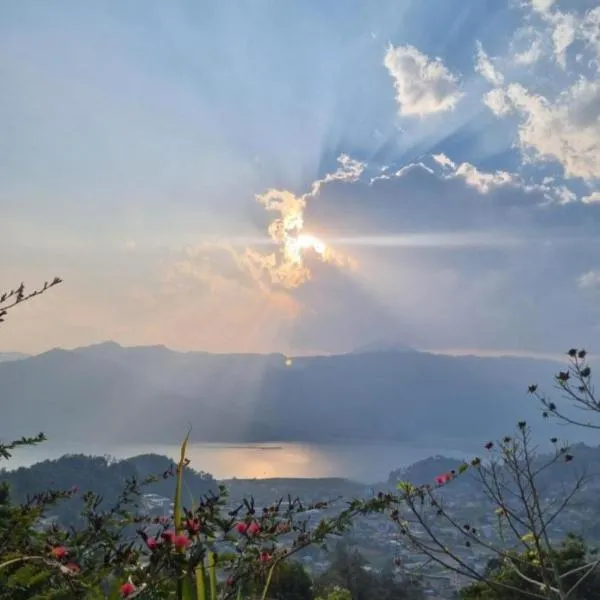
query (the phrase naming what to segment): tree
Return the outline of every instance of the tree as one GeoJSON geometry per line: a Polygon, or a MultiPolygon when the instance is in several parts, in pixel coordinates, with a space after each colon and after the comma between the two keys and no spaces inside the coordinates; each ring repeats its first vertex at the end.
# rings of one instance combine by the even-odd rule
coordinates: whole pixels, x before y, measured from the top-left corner
{"type": "MultiPolygon", "coordinates": [[[[480,581],[497,592],[513,598],[517,592],[531,598],[573,598],[576,587],[572,580],[570,569],[564,570],[564,565],[557,560],[556,541],[551,534],[551,526],[557,522],[585,480],[585,475],[572,472],[573,455],[554,439],[555,451],[548,460],[543,461],[537,456],[527,424],[521,421],[514,437],[506,437],[497,443],[487,442],[487,459],[476,458],[469,464],[465,463],[458,471],[438,475],[436,485],[415,486],[408,482],[400,483],[401,493],[391,514],[405,540],[433,564],[472,580],[480,581]],[[453,510],[446,505],[444,493],[452,481],[470,471],[481,488],[480,502],[484,512],[479,521],[461,522],[453,514],[453,510]],[[512,571],[514,577],[492,577],[489,571],[482,572],[473,566],[476,551],[497,560],[503,569],[512,571]],[[496,525],[495,533],[483,533],[484,525],[489,530],[492,515],[496,525]],[[455,533],[451,542],[442,532],[448,530],[455,533]],[[529,571],[533,560],[538,566],[534,574],[529,571]],[[562,486],[569,478],[572,486],[566,491],[562,486]]],[[[578,577],[585,578],[590,574],[583,570],[578,572],[578,577]]],[[[593,561],[585,564],[595,569],[593,561]]]]}
{"type": "MultiPolygon", "coordinates": [[[[580,569],[585,569],[586,564],[589,553],[583,540],[570,534],[554,552],[552,559],[561,573],[571,573],[563,580],[568,588],[574,588],[572,596],[573,600],[600,600],[600,572],[595,571],[585,579],[580,579],[580,569]]],[[[539,591],[533,584],[523,580],[512,568],[498,559],[492,559],[488,565],[487,576],[493,581],[497,581],[515,588],[522,588],[520,592],[505,589],[501,586],[493,588],[486,584],[479,582],[461,590],[460,598],[464,600],[526,600],[531,594],[539,591]]],[[[539,581],[543,579],[539,562],[531,554],[523,552],[520,557],[515,557],[515,561],[522,565],[523,570],[529,579],[539,581]]]]}
{"type": "Polygon", "coordinates": [[[593,429],[600,429],[600,402],[596,398],[594,388],[592,384],[592,369],[587,359],[588,355],[585,349],[572,348],[567,352],[568,360],[567,368],[558,372],[555,376],[555,388],[559,390],[565,399],[582,414],[588,414],[592,420],[585,420],[571,416],[553,400],[538,391],[538,384],[529,385],[529,393],[538,399],[542,405],[544,417],[558,420],[571,425],[593,429]]]}
{"type": "Polygon", "coordinates": [[[336,585],[332,590],[327,593],[326,596],[320,596],[315,600],[352,600],[352,596],[349,590],[342,588],[336,585]]]}
{"type": "Polygon", "coordinates": [[[326,597],[330,594],[342,590],[342,594],[346,593],[350,595],[351,600],[417,600],[422,598],[422,591],[417,582],[411,579],[399,579],[390,569],[379,572],[372,569],[365,557],[356,549],[343,542],[336,545],[329,569],[317,580],[316,585],[321,597],[326,597]]]}
{"type": "Polygon", "coordinates": [[[313,596],[312,580],[304,568],[300,563],[293,561],[281,563],[274,571],[268,593],[269,598],[276,600],[313,600],[313,596]]]}
{"type": "MultiPolygon", "coordinates": [[[[485,445],[488,456],[483,460],[478,457],[454,470],[439,474],[431,484],[416,485],[408,481],[399,483],[400,495],[388,494],[381,499],[383,508],[398,525],[402,535],[415,550],[427,558],[426,565],[436,564],[444,570],[453,572],[480,583],[478,590],[489,589],[493,597],[523,597],[565,600],[575,598],[587,581],[595,576],[600,566],[600,559],[584,555],[577,569],[560,560],[564,549],[551,534],[551,530],[585,482],[585,474],[572,472],[570,489],[560,487],[566,475],[565,468],[571,468],[574,457],[570,448],[559,444],[553,437],[554,453],[547,462],[541,459],[531,441],[530,429],[525,422],[519,422],[517,435],[506,437],[496,444],[489,442],[485,445]],[[445,502],[445,487],[468,473],[473,473],[481,491],[480,501],[497,520],[497,535],[482,534],[480,523],[459,521],[445,502]],[[472,551],[476,548],[487,553],[496,566],[483,571],[474,566],[472,551]],[[442,532],[454,532],[453,541],[442,532]]],[[[597,415],[600,411],[600,403],[595,398],[591,380],[591,369],[587,363],[585,350],[572,349],[568,352],[570,366],[556,375],[556,385],[575,406],[597,415]]],[[[528,388],[542,402],[545,416],[552,416],[572,425],[600,428],[600,424],[574,419],[550,400],[537,392],[537,384],[528,388]]],[[[571,538],[563,542],[572,550],[571,538]]]]}

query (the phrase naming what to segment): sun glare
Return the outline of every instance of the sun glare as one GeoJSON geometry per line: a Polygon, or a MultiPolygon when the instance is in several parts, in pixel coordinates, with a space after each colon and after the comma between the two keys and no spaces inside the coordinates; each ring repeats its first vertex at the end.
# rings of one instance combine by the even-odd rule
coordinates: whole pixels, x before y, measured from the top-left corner
{"type": "Polygon", "coordinates": [[[296,264],[302,264],[303,260],[303,255],[305,251],[312,250],[321,256],[324,256],[327,248],[326,244],[321,240],[310,234],[298,234],[300,235],[288,237],[285,242],[285,252],[292,262],[296,264]]]}

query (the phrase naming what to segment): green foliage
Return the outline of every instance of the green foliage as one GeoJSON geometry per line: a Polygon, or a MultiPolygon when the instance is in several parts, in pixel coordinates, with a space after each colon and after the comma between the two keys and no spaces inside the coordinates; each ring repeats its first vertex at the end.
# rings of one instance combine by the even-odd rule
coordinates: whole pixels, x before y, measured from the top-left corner
{"type": "Polygon", "coordinates": [[[330,591],[328,592],[326,596],[320,596],[315,600],[352,600],[352,596],[349,590],[339,587],[335,587],[330,591]]]}
{"type": "MultiPolygon", "coordinates": [[[[540,594],[540,586],[528,582],[506,561],[501,561],[494,559],[488,565],[486,576],[486,582],[478,582],[462,590],[460,596],[461,600],[518,600],[531,598],[533,594],[540,594]],[[494,586],[500,584],[513,588],[494,586]],[[521,594],[514,589],[522,590],[521,594]]],[[[557,570],[562,575],[586,565],[590,559],[585,543],[579,536],[569,535],[555,551],[547,557],[553,559],[557,570]]],[[[518,554],[513,554],[512,562],[519,570],[521,574],[535,581],[543,581],[543,576],[539,558],[531,550],[518,554]]],[[[600,600],[600,570],[597,568],[580,583],[569,597],[570,600],[600,600]]],[[[576,571],[571,575],[564,578],[564,591],[570,590],[581,578],[582,571],[576,571]]]]}
{"type": "Polygon", "coordinates": [[[331,594],[342,590],[342,594],[348,592],[352,600],[418,600],[423,597],[421,587],[417,582],[396,577],[390,569],[379,572],[372,569],[362,554],[357,550],[343,543],[338,543],[334,552],[330,568],[317,580],[315,586],[320,596],[327,598],[331,594]]]}
{"type": "MultiPolygon", "coordinates": [[[[267,597],[272,600],[313,600],[314,596],[313,591],[312,579],[300,563],[293,561],[288,561],[277,564],[273,571],[271,579],[267,593],[267,597]]],[[[267,578],[259,576],[259,580],[249,588],[250,593],[260,597],[263,591],[267,578]]]]}

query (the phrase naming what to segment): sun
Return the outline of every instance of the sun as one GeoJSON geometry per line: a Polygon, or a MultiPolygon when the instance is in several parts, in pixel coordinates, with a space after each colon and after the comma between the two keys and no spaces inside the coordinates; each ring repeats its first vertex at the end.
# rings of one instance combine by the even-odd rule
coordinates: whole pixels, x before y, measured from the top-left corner
{"type": "Polygon", "coordinates": [[[305,251],[312,250],[322,257],[325,256],[327,249],[327,245],[320,239],[310,234],[302,233],[295,236],[287,236],[284,242],[285,245],[284,250],[286,255],[294,264],[301,265],[303,261],[303,255],[305,251]]]}

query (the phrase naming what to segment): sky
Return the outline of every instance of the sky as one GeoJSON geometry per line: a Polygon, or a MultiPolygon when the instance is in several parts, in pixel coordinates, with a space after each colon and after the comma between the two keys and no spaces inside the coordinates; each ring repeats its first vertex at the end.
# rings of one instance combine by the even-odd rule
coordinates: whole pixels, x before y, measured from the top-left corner
{"type": "Polygon", "coordinates": [[[0,334],[0,351],[40,352],[56,346],[70,348],[111,339],[126,345],[164,344],[179,351],[341,353],[384,340],[432,350],[535,353],[562,352],[572,346],[600,348],[600,8],[595,0],[423,0],[319,1],[241,0],[92,2],[34,0],[0,3],[0,283],[7,290],[23,281],[32,288],[57,274],[65,283],[12,313],[0,334]]]}

